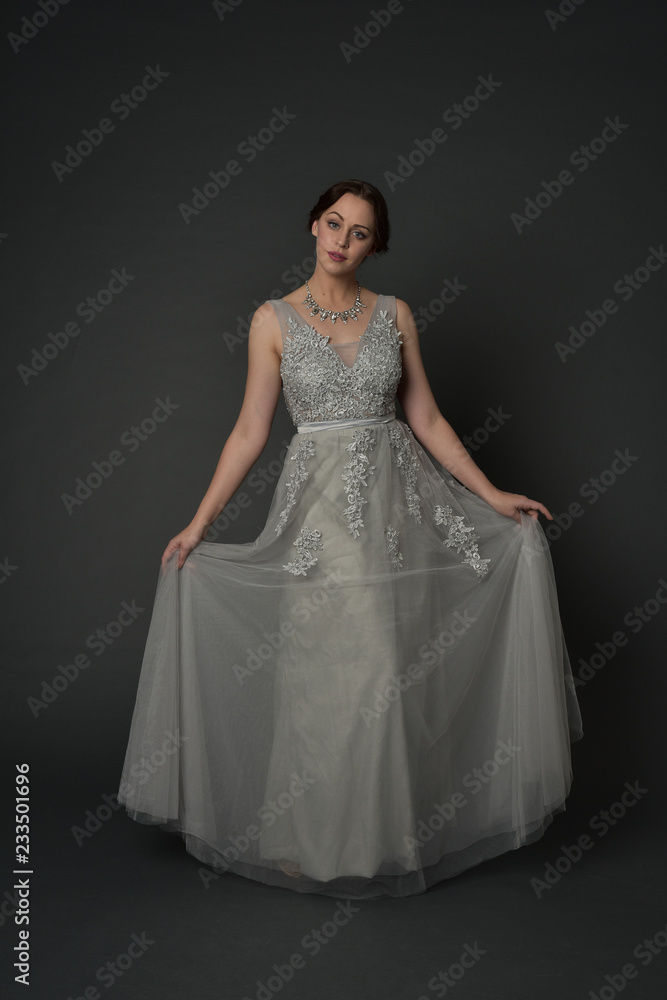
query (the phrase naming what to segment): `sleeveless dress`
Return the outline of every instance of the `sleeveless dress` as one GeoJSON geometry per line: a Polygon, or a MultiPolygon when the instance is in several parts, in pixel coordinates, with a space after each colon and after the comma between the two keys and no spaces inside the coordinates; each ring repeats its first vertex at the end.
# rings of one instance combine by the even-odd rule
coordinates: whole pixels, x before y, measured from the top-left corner
{"type": "Polygon", "coordinates": [[[523,513],[520,523],[497,512],[458,481],[425,451],[393,409],[402,367],[395,297],[380,295],[362,335],[334,345],[289,303],[270,299],[284,336],[281,370],[285,402],[296,426],[262,532],[254,542],[239,544],[199,543],[179,572],[175,555],[160,572],[118,796],[131,818],[182,835],[187,851],[206,865],[199,872],[228,872],[297,891],[356,898],[409,895],[482,861],[539,838],[564,805],[571,783],[570,742],[581,737],[581,719],[559,615],[552,561],[541,524],[523,513]]]}

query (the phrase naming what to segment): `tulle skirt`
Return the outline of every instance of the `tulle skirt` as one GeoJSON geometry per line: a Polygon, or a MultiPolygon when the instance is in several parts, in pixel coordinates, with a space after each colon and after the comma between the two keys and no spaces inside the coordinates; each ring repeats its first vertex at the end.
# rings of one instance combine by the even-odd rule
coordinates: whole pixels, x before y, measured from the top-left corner
{"type": "Polygon", "coordinates": [[[427,455],[405,423],[393,416],[301,426],[292,439],[262,533],[254,542],[242,544],[199,543],[179,572],[175,555],[160,573],[118,796],[131,818],[181,835],[189,852],[215,873],[229,872],[297,891],[356,898],[414,894],[475,864],[538,838],[564,805],[571,783],[570,742],[581,736],[581,719],[560,620],[552,563],[542,525],[522,513],[521,524],[496,512],[427,455]]]}

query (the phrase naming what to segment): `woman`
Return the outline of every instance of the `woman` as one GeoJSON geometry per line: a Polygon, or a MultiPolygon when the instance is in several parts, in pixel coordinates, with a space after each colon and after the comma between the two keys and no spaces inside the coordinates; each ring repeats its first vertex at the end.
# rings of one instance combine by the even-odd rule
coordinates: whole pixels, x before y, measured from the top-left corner
{"type": "Polygon", "coordinates": [[[303,891],[358,897],[410,894],[492,856],[537,838],[564,804],[571,782],[569,741],[581,735],[580,716],[562,634],[552,564],[538,514],[553,518],[543,503],[492,486],[436,406],[421,360],[415,323],[406,302],[362,288],[355,273],[366,257],[388,249],[389,223],[382,193],[368,183],[350,179],[326,190],[310,213],[309,227],[316,240],[316,267],[303,288],[257,309],[250,327],[248,376],[242,408],[195,518],[166,545],[119,795],[132,818],[182,834],[189,852],[216,869],[303,891]],[[203,541],[209,528],[239,487],[266,446],[281,386],[297,431],[290,444],[264,529],[254,543],[222,545],[203,541]],[[394,414],[397,397],[408,425],[394,414]]]}

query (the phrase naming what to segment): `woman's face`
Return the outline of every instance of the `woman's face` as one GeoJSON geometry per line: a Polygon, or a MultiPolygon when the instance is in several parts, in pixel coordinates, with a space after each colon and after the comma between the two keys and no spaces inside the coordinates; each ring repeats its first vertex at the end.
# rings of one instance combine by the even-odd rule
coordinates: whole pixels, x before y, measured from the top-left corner
{"type": "Polygon", "coordinates": [[[326,210],[312,225],[312,234],[317,237],[316,250],[317,261],[327,273],[334,275],[352,273],[372,251],[375,232],[374,221],[374,213],[372,205],[363,199],[350,193],[346,193],[326,210]]]}

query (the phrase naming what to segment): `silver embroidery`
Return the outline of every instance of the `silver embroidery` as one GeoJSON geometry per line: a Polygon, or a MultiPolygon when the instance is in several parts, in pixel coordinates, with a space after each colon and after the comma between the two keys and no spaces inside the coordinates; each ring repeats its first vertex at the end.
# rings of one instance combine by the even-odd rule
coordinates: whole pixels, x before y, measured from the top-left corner
{"type": "Polygon", "coordinates": [[[312,550],[322,550],[323,546],[321,540],[322,534],[319,530],[311,529],[304,525],[301,529],[297,538],[293,543],[297,550],[297,555],[293,561],[283,565],[284,569],[295,575],[306,575],[307,569],[315,565],[317,561],[317,556],[312,555],[312,550]]]}
{"type": "Polygon", "coordinates": [[[400,469],[404,479],[404,489],[408,513],[412,515],[418,523],[421,523],[421,501],[416,489],[418,462],[417,455],[413,453],[408,439],[404,434],[399,423],[389,427],[388,433],[390,442],[396,453],[396,464],[400,469]]]}
{"type": "Polygon", "coordinates": [[[351,457],[344,467],[345,471],[340,475],[346,484],[346,491],[347,499],[350,505],[342,512],[348,518],[348,529],[354,538],[358,537],[360,527],[365,527],[361,514],[362,506],[369,502],[361,496],[360,485],[368,486],[366,477],[374,474],[375,466],[370,464],[366,451],[371,450],[375,445],[376,440],[375,431],[369,428],[364,428],[353,431],[353,440],[346,446],[346,450],[351,453],[351,457]]]}
{"type": "Polygon", "coordinates": [[[282,532],[287,523],[291,510],[295,503],[301,484],[307,480],[308,476],[306,469],[306,459],[315,456],[315,445],[311,438],[301,438],[296,451],[290,458],[296,463],[286,487],[287,505],[280,514],[275,530],[279,536],[282,532]]]}
{"type": "Polygon", "coordinates": [[[389,319],[386,310],[381,310],[362,334],[355,362],[349,367],[328,342],[330,338],[306,323],[298,323],[292,315],[287,317],[288,330],[286,334],[280,368],[286,405],[295,426],[312,420],[351,419],[385,416],[393,411],[396,391],[402,372],[400,345],[402,341],[393,321],[389,319]]]}
{"type": "Polygon", "coordinates": [[[474,532],[474,526],[464,526],[464,517],[453,514],[452,508],[448,505],[444,507],[437,505],[432,512],[436,524],[443,524],[449,529],[446,543],[448,547],[455,546],[458,554],[462,548],[466,556],[462,563],[471,566],[476,572],[478,576],[483,577],[487,574],[489,559],[480,559],[477,542],[478,537],[474,532]]]}
{"type": "Polygon", "coordinates": [[[399,551],[398,542],[399,532],[390,525],[387,525],[385,529],[385,535],[387,539],[387,553],[391,560],[393,568],[396,570],[402,569],[403,557],[399,551]]]}

